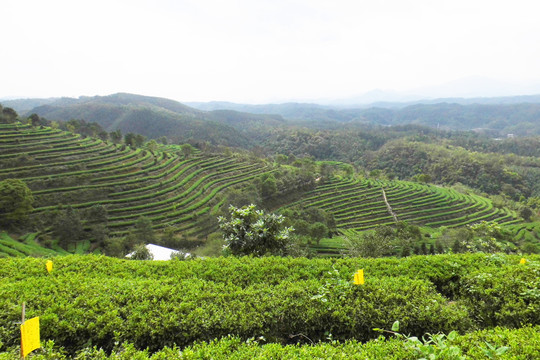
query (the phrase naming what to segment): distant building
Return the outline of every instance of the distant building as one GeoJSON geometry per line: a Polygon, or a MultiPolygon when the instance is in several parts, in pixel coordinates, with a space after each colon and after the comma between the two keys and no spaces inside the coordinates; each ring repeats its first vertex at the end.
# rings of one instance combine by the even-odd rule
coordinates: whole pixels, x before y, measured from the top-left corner
{"type": "MultiPolygon", "coordinates": [[[[168,248],[153,244],[149,244],[145,245],[148,250],[153,257],[153,260],[171,260],[171,256],[177,254],[182,254],[185,256],[189,256],[189,253],[184,253],[184,252],[168,248]]],[[[131,254],[126,255],[126,257],[130,258],[133,254],[134,253],[129,253],[131,254]]]]}
{"type": "Polygon", "coordinates": [[[507,138],[513,138],[516,136],[513,134],[507,134],[507,138]]]}

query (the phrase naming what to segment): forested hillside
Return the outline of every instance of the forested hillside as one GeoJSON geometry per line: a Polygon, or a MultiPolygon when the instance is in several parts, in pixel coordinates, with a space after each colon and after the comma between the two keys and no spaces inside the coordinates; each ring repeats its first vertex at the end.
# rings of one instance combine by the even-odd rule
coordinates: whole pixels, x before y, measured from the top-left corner
{"type": "Polygon", "coordinates": [[[34,109],[35,113],[43,119],[69,120],[74,119],[96,122],[106,130],[141,134],[146,137],[176,143],[188,142],[199,147],[209,144],[254,150],[260,156],[279,154],[298,157],[310,156],[317,160],[336,160],[351,163],[367,172],[380,171],[389,179],[416,180],[420,175],[438,184],[454,185],[460,183],[492,195],[505,194],[515,201],[523,197],[538,197],[540,193],[540,173],[537,159],[540,155],[540,142],[537,137],[521,137],[525,134],[534,134],[539,115],[537,103],[507,104],[473,104],[469,105],[447,104],[414,105],[397,109],[386,109],[336,110],[314,105],[292,104],[244,107],[256,111],[276,111],[290,120],[284,120],[281,116],[257,115],[228,110],[201,111],[171,100],[127,94],[118,94],[102,97],[64,98],[34,109]],[[484,133],[449,131],[442,128],[469,129],[480,126],[484,133]],[[322,111],[326,112],[323,117],[316,114],[322,111]]]}
{"type": "Polygon", "coordinates": [[[68,121],[74,119],[97,123],[107,131],[119,130],[124,133],[131,132],[155,139],[166,136],[175,143],[183,143],[187,142],[198,143],[207,142],[211,144],[247,148],[253,147],[255,142],[246,131],[253,127],[260,128],[260,124],[271,126],[282,123],[283,119],[278,116],[259,115],[226,111],[205,112],[194,109],[175,101],[167,99],[120,93],[114,95],[99,97],[82,97],[78,99],[64,98],[33,108],[27,115],[34,113],[41,117],[52,120],[68,121]]]}
{"type": "Polygon", "coordinates": [[[313,104],[288,103],[284,104],[250,105],[214,102],[208,103],[188,103],[190,105],[203,110],[227,109],[262,114],[278,114],[289,120],[298,120],[309,123],[304,126],[312,126],[312,122],[320,126],[325,126],[327,122],[340,124],[357,123],[390,126],[414,124],[450,130],[478,130],[497,136],[505,136],[509,133],[524,136],[540,135],[540,104],[537,96],[515,98],[473,99],[438,99],[415,104],[405,104],[399,103],[366,105],[360,108],[343,108],[313,104]]]}
{"type": "Polygon", "coordinates": [[[207,235],[217,230],[217,216],[231,203],[242,205],[251,202],[261,203],[262,199],[278,204],[278,198],[310,189],[315,185],[316,167],[310,173],[302,165],[277,168],[273,163],[246,153],[221,152],[216,149],[209,148],[202,152],[187,144],[180,146],[160,146],[153,140],[144,145],[127,133],[123,144],[85,136],[54,128],[14,122],[0,125],[0,180],[3,202],[13,204],[2,209],[0,220],[5,229],[16,231],[30,231],[40,233],[39,239],[48,247],[66,249],[82,248],[88,251],[99,249],[113,255],[123,255],[141,241],[159,242],[177,248],[188,248],[203,244],[207,235]],[[239,190],[249,186],[246,192],[239,190]]]}
{"type": "MultiPolygon", "coordinates": [[[[96,123],[79,120],[64,122],[51,121],[36,114],[21,119],[13,109],[2,108],[3,120],[0,149],[0,180],[18,179],[31,194],[31,210],[14,225],[41,235],[37,238],[48,247],[73,251],[104,251],[109,254],[123,254],[145,238],[177,248],[192,249],[205,244],[218,233],[217,216],[226,215],[228,205],[241,207],[252,203],[268,211],[280,211],[288,217],[287,223],[295,229],[300,242],[325,253],[334,254],[345,246],[343,242],[321,243],[322,238],[343,235],[356,237],[358,232],[404,222],[415,226],[448,227],[470,226],[481,221],[504,223],[534,220],[539,206],[540,174],[537,138],[515,138],[497,141],[472,133],[450,132],[413,125],[396,127],[358,126],[320,130],[303,128],[287,129],[282,120],[269,124],[266,118],[257,121],[249,115],[227,111],[212,112],[226,126],[259,140],[254,152],[193,141],[198,148],[188,144],[174,145],[174,140],[166,136],[148,142],[143,135],[118,130],[108,133],[96,123]]],[[[180,104],[149,97],[149,102],[178,111],[192,111],[180,104]]],[[[536,249],[536,239],[516,242],[502,235],[497,241],[508,242],[519,248],[536,249]]],[[[133,97],[122,94],[97,100],[102,102],[131,104],[133,97]]],[[[416,250],[421,245],[435,247],[435,240],[424,242],[419,239],[406,246],[416,250]]],[[[408,253],[399,241],[391,254],[408,253]]],[[[59,103],[71,104],[80,102],[63,98],[59,103]]],[[[452,245],[439,246],[439,252],[448,251],[452,245]]],[[[91,106],[97,99],[91,97],[86,105],[91,106]]],[[[227,139],[227,133],[221,133],[221,139],[227,139]]],[[[141,125],[148,122],[141,116],[141,125]]],[[[202,120],[209,127],[213,123],[202,120]]]]}

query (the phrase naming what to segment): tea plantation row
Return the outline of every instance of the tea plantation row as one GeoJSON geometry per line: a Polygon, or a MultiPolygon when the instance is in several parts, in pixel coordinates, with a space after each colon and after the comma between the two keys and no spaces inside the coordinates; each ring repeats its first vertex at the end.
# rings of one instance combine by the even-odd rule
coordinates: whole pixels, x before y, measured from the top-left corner
{"type": "Polygon", "coordinates": [[[231,335],[242,340],[261,337],[274,343],[317,342],[331,339],[366,341],[374,339],[381,335],[372,328],[389,329],[396,320],[400,321],[403,333],[419,336],[429,333],[457,331],[462,334],[496,326],[512,328],[540,325],[540,256],[532,256],[522,265],[519,256],[469,254],[459,255],[418,256],[404,259],[341,259],[235,258],[201,259],[192,261],[150,262],[127,261],[97,256],[71,256],[54,258],[54,272],[47,274],[43,259],[0,259],[0,337],[6,349],[17,345],[21,302],[26,301],[27,317],[41,316],[42,338],[54,340],[56,345],[74,354],[90,344],[109,351],[118,343],[131,343],[138,349],[148,348],[152,353],[174,345],[182,347],[231,335]],[[353,273],[360,268],[365,270],[366,284],[361,286],[352,284],[353,273]]]}
{"type": "MultiPolygon", "coordinates": [[[[31,355],[34,360],[61,360],[71,358],[83,360],[141,360],[210,359],[221,360],[270,359],[281,360],[296,359],[300,360],[323,359],[380,359],[391,360],[418,359],[425,356],[425,352],[414,347],[407,341],[380,338],[364,343],[353,340],[342,342],[330,342],[302,345],[285,345],[274,343],[267,343],[262,339],[249,339],[245,341],[237,337],[227,337],[207,342],[200,342],[182,349],[177,347],[166,347],[153,353],[146,349],[140,350],[128,343],[117,345],[110,354],[102,349],[91,347],[80,350],[72,357],[62,348],[56,347],[53,341],[47,342],[43,348],[31,355]]],[[[453,357],[437,357],[441,359],[537,359],[540,352],[540,326],[517,329],[498,328],[472,332],[445,343],[448,348],[458,348],[458,355],[453,357]]],[[[18,348],[7,352],[0,353],[0,360],[10,360],[18,358],[18,348]]],[[[428,350],[443,352],[445,348],[441,349],[434,344],[430,344],[428,350]]]]}
{"type": "Polygon", "coordinates": [[[402,181],[385,181],[369,179],[357,180],[335,178],[332,182],[319,187],[309,193],[294,205],[316,206],[334,214],[338,228],[344,229],[361,230],[369,229],[382,225],[392,225],[395,221],[392,215],[388,210],[388,205],[399,221],[407,221],[414,224],[424,225],[433,227],[442,226],[461,226],[482,221],[495,221],[502,224],[515,222],[518,215],[507,209],[495,209],[490,200],[479,196],[462,194],[450,189],[424,184],[402,181]],[[387,205],[383,197],[383,189],[387,198],[387,205]]]}

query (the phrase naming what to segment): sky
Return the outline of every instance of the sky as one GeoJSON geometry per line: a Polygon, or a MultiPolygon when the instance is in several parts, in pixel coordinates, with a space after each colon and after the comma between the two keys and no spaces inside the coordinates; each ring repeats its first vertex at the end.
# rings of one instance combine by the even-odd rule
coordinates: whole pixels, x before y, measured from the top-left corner
{"type": "Polygon", "coordinates": [[[381,89],[387,94],[438,96],[495,96],[540,93],[540,3],[536,0],[325,0],[63,0],[3,0],[0,27],[2,53],[0,57],[0,97],[44,97],[109,95],[118,92],[164,97],[181,101],[227,101],[249,103],[296,101],[310,101],[352,98],[381,89]]]}

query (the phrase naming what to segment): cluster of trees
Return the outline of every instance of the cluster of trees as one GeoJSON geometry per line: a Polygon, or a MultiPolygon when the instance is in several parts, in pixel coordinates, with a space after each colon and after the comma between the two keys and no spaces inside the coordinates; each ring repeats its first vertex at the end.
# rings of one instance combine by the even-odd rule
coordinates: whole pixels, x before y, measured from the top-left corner
{"type": "Polygon", "coordinates": [[[418,180],[447,185],[461,183],[489,194],[503,194],[514,200],[540,195],[540,160],[540,140],[536,138],[512,138],[496,139],[476,132],[446,131],[418,125],[409,125],[386,127],[380,127],[369,125],[347,124],[337,128],[315,129],[306,125],[302,128],[293,129],[285,128],[272,129],[262,145],[267,152],[278,152],[282,154],[276,161],[285,161],[289,158],[308,157],[318,160],[336,160],[352,163],[359,172],[363,171],[368,174],[375,170],[373,174],[405,180],[418,180]]]}
{"type": "Polygon", "coordinates": [[[72,132],[80,134],[84,137],[90,137],[99,138],[104,141],[108,140],[109,134],[98,124],[94,122],[87,122],[84,120],[72,119],[66,122],[59,122],[58,127],[63,130],[72,132]]]}
{"type": "Polygon", "coordinates": [[[310,244],[313,240],[318,246],[322,238],[331,237],[336,231],[336,223],[333,214],[322,209],[314,207],[302,208],[304,207],[297,206],[281,210],[281,215],[285,216],[285,224],[295,229],[295,235],[302,237],[310,244]]]}
{"type": "Polygon", "coordinates": [[[346,250],[343,255],[357,257],[355,256],[378,258],[376,257],[395,256],[405,257],[413,254],[418,255],[453,253],[473,253],[477,252],[492,253],[502,252],[507,253],[513,253],[520,251],[531,253],[535,253],[539,250],[532,243],[519,243],[508,230],[496,223],[484,222],[456,228],[442,228],[440,234],[432,238],[430,233],[423,235],[419,227],[405,222],[399,222],[394,226],[382,226],[370,231],[360,233],[355,236],[350,236],[345,239],[346,250]]]}
{"type": "Polygon", "coordinates": [[[423,238],[419,227],[402,221],[393,226],[381,226],[371,231],[360,233],[356,236],[345,237],[346,255],[355,257],[359,256],[364,257],[369,257],[400,256],[404,257],[413,254],[428,254],[443,253],[444,251],[438,243],[436,250],[434,244],[430,245],[429,250],[426,242],[423,238]]]}
{"type": "Polygon", "coordinates": [[[0,226],[10,228],[23,225],[28,218],[29,214],[33,209],[34,198],[31,191],[23,181],[18,179],[7,179],[0,182],[0,226]]]}
{"type": "Polygon", "coordinates": [[[381,170],[388,178],[396,177],[402,179],[414,179],[420,175],[426,175],[430,181],[441,184],[450,185],[461,183],[489,194],[497,194],[502,193],[512,199],[519,200],[521,196],[527,197],[537,190],[537,183],[532,183],[522,170],[526,166],[532,172],[540,173],[540,161],[531,160],[524,166],[518,165],[518,158],[495,154],[487,154],[472,152],[459,148],[401,140],[395,140],[388,143],[377,151],[366,153],[363,158],[363,164],[367,170],[381,170]]]}
{"type": "MultiPolygon", "coordinates": [[[[481,222],[470,226],[452,229],[443,229],[442,233],[439,240],[446,247],[450,248],[453,253],[479,252],[492,253],[500,252],[511,253],[516,252],[521,244],[518,244],[511,233],[496,223],[481,222]]],[[[534,249],[525,247],[520,250],[528,252],[534,249]]]]}
{"type": "Polygon", "coordinates": [[[17,112],[13,109],[9,107],[3,107],[0,103],[0,123],[7,124],[11,123],[15,123],[18,117],[18,116],[17,112]]]}
{"type": "Polygon", "coordinates": [[[273,171],[265,173],[253,179],[247,184],[243,184],[239,187],[228,189],[225,195],[226,199],[226,205],[233,205],[237,207],[253,204],[265,209],[275,208],[285,204],[293,199],[297,198],[307,191],[314,189],[317,184],[321,183],[319,172],[322,165],[315,163],[311,158],[302,158],[300,159],[295,159],[292,165],[282,165],[276,162],[273,171]]]}

